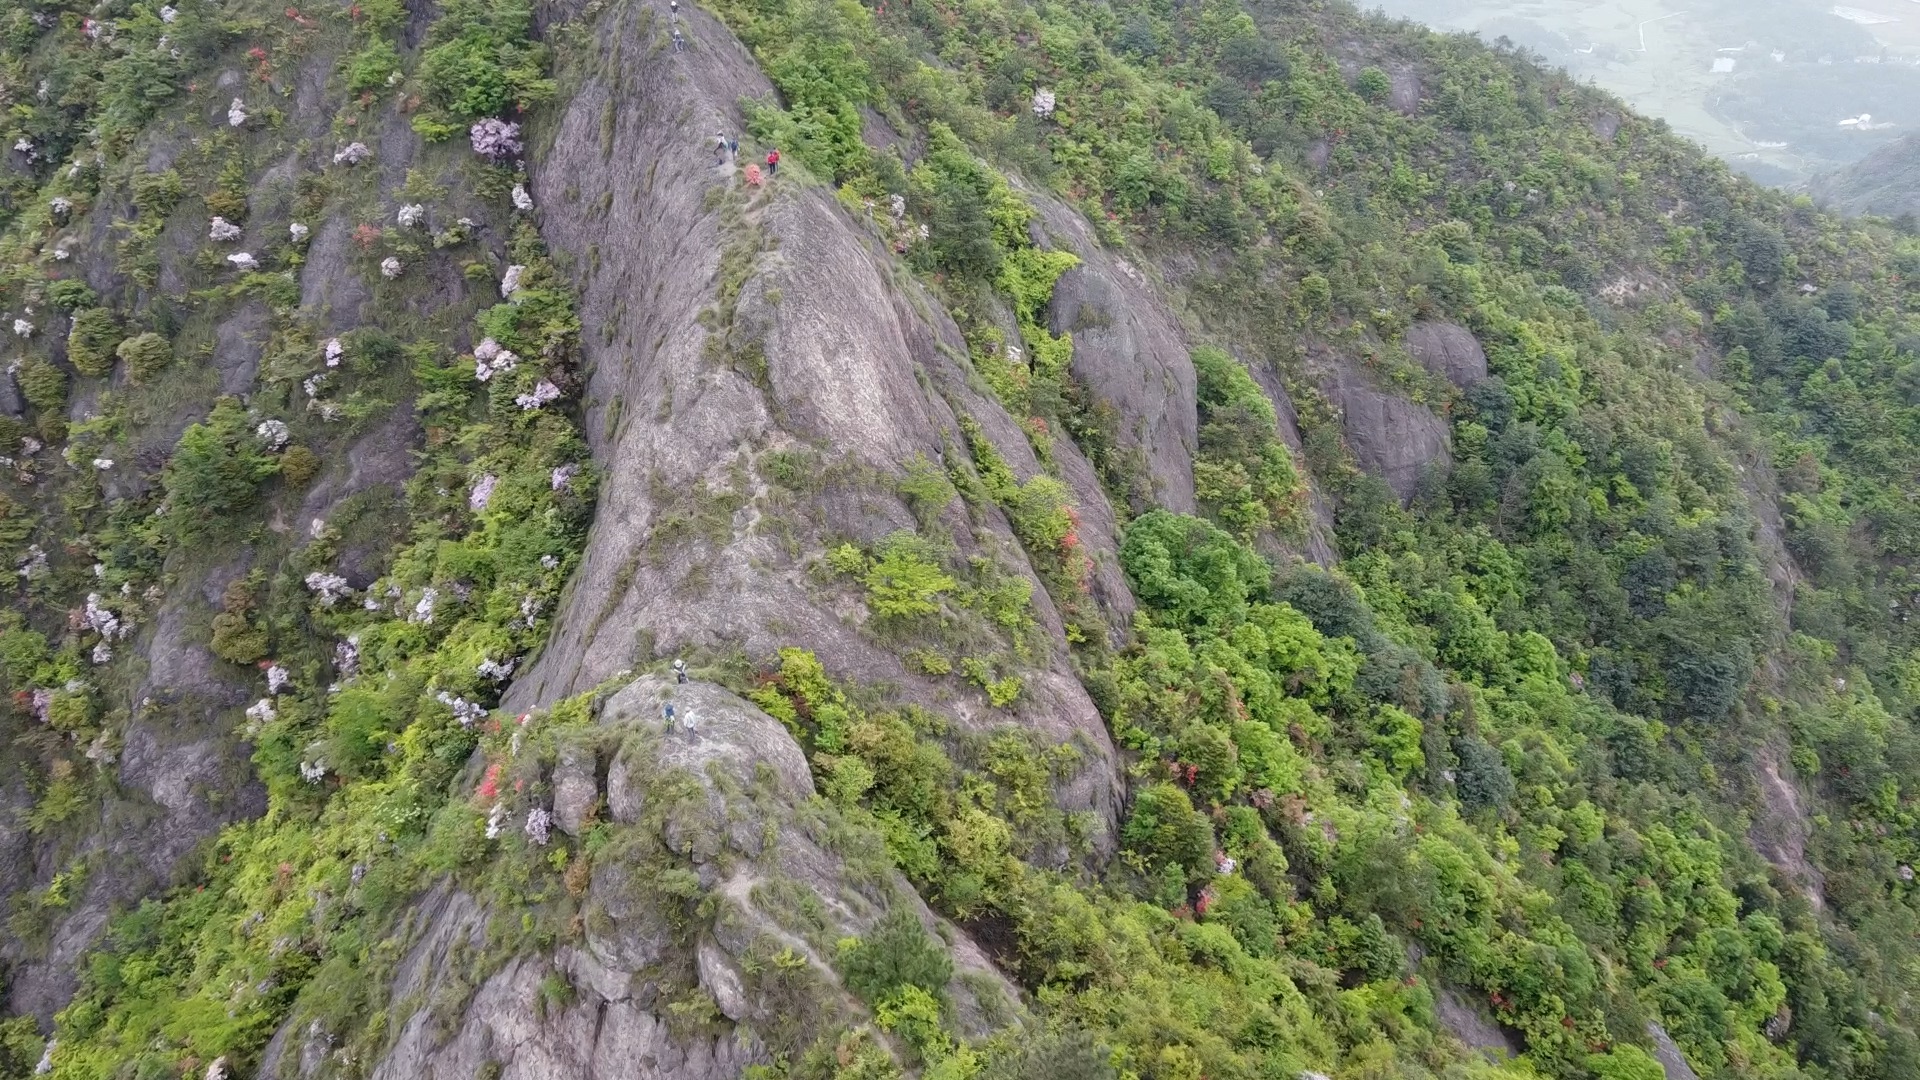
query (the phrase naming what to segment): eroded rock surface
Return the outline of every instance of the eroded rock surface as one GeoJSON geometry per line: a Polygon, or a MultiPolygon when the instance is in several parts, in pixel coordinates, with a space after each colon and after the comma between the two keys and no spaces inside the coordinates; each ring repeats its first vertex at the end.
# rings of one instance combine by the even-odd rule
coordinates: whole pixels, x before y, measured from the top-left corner
{"type": "MultiPolygon", "coordinates": [[[[969,378],[963,340],[953,322],[824,191],[787,186],[748,190],[729,168],[685,149],[686,130],[739,129],[738,99],[769,90],[747,53],[722,27],[697,10],[682,15],[698,47],[679,54],[665,48],[662,26],[632,9],[607,15],[600,28],[610,56],[645,57],[614,72],[588,72],[559,121],[551,152],[534,165],[533,192],[549,244],[575,254],[590,375],[588,434],[605,476],[588,549],[547,648],[508,694],[508,708],[522,709],[589,688],[620,670],[687,649],[733,650],[763,661],[784,645],[805,644],[836,678],[882,684],[968,724],[1021,723],[1053,742],[1078,744],[1090,763],[1062,796],[1110,829],[1119,793],[1106,728],[1067,662],[1063,624],[999,509],[949,504],[939,516],[963,556],[981,555],[1032,580],[1035,615],[1050,644],[1009,715],[955,679],[936,681],[909,667],[864,629],[865,614],[824,595],[797,553],[848,540],[867,543],[918,524],[895,482],[918,459],[937,464],[966,451],[959,418],[970,416],[1023,480],[1042,471],[1019,426],[969,378]],[[783,489],[768,468],[772,453],[810,460],[812,490],[783,489]],[[613,127],[603,140],[601,122],[612,105],[613,127]]],[[[1091,484],[1077,494],[1095,553],[1098,590],[1111,598],[1125,594],[1112,555],[1112,516],[1091,484]]]]}
{"type": "Polygon", "coordinates": [[[1153,487],[1152,502],[1185,514],[1194,511],[1193,457],[1197,446],[1196,376],[1177,319],[1143,272],[1127,260],[1103,248],[1083,218],[1054,200],[1032,195],[1042,214],[1034,226],[1038,241],[1074,253],[1082,262],[1058,279],[1048,313],[1049,331],[1072,334],[1075,343],[1071,372],[1100,401],[1111,406],[1122,424],[1122,438],[1139,456],[1153,487]]]}
{"type": "Polygon", "coordinates": [[[1456,324],[1443,322],[1418,322],[1409,327],[1406,336],[1407,346],[1414,359],[1429,371],[1462,388],[1468,387],[1486,379],[1488,375],[1488,360],[1480,343],[1469,330],[1456,324]]]}
{"type": "MultiPolygon", "coordinates": [[[[977,1033],[1018,1014],[1017,994],[958,930],[941,924],[888,862],[874,862],[867,847],[881,842],[817,800],[802,750],[777,720],[719,686],[647,676],[606,699],[596,724],[559,733],[547,779],[592,787],[594,806],[604,806],[609,839],[586,887],[582,937],[544,951],[522,952],[479,975],[470,994],[448,1001],[443,989],[471,973],[494,911],[469,893],[447,885],[417,902],[389,999],[404,1004],[392,1044],[370,1068],[374,1080],[462,1080],[486,1074],[505,1080],[648,1078],[732,1080],[751,1064],[767,1064],[788,1035],[849,1014],[857,1007],[834,975],[830,954],[839,938],[867,933],[888,911],[904,907],[931,932],[952,941],[957,973],[947,989],[963,1029],[977,1033]],[[690,872],[708,899],[690,919],[658,894],[658,870],[667,864],[690,872]],[[770,974],[767,957],[783,951],[794,960],[779,979],[770,974]],[[611,757],[606,791],[595,786],[593,761],[611,757]],[[712,1006],[705,1020],[675,1022],[672,1015],[697,1016],[696,997],[712,1006]],[[792,905],[803,894],[819,901],[804,911],[792,905]],[[663,717],[668,702],[677,710],[671,729],[663,717]]],[[[278,1032],[262,1063],[261,1076],[318,1076],[333,1037],[296,1013],[278,1032]]]]}
{"type": "Polygon", "coordinates": [[[1340,413],[1345,442],[1361,468],[1383,479],[1403,503],[1414,497],[1429,469],[1444,468],[1450,453],[1450,437],[1444,421],[1430,409],[1395,394],[1378,389],[1359,374],[1341,370],[1323,387],[1340,413]]]}

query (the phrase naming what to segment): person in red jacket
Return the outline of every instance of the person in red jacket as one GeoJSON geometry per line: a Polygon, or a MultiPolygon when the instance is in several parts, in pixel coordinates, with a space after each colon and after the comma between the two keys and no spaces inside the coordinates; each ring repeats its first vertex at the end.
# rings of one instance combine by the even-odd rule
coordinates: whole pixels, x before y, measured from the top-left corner
{"type": "Polygon", "coordinates": [[[769,180],[777,173],[777,169],[780,158],[780,154],[777,149],[773,149],[766,155],[767,173],[769,180]]]}

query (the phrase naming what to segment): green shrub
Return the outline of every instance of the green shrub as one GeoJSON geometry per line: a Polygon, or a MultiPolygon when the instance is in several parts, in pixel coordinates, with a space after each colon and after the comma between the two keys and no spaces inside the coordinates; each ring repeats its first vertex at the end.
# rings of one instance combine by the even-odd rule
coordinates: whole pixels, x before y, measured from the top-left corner
{"type": "Polygon", "coordinates": [[[1136,796],[1133,809],[1122,831],[1122,839],[1127,850],[1139,858],[1151,874],[1166,868],[1177,868],[1187,881],[1198,882],[1213,874],[1214,833],[1209,818],[1194,808],[1186,792],[1170,784],[1158,783],[1145,788],[1136,796]]]}
{"type": "Polygon", "coordinates": [[[142,218],[156,222],[165,218],[173,211],[184,194],[185,189],[181,178],[175,170],[170,169],[157,173],[139,173],[133,179],[133,201],[142,218]]]}
{"type": "Polygon", "coordinates": [[[103,377],[112,373],[115,357],[114,347],[121,341],[121,330],[119,318],[110,308],[90,307],[74,313],[67,344],[68,359],[80,373],[92,377],[103,377]]]}
{"type": "Polygon", "coordinates": [[[255,609],[255,594],[259,581],[257,574],[230,583],[223,594],[223,609],[212,621],[211,649],[216,655],[232,663],[245,665],[254,663],[267,655],[270,644],[268,629],[257,621],[255,609]]]}
{"type": "Polygon", "coordinates": [[[1386,72],[1376,67],[1368,67],[1361,72],[1356,81],[1356,91],[1365,99],[1376,104],[1387,100],[1392,88],[1392,81],[1386,72]]]}
{"type": "Polygon", "coordinates": [[[280,465],[281,473],[288,485],[296,489],[302,488],[317,475],[322,465],[321,460],[315,452],[303,445],[292,445],[283,452],[280,465]]]}
{"type": "Polygon", "coordinates": [[[247,421],[246,413],[233,399],[221,399],[205,422],[191,425],[182,435],[165,470],[164,481],[175,524],[184,536],[206,536],[228,526],[228,517],[253,502],[262,483],[276,471],[278,462],[262,450],[247,421]]]}
{"type": "Polygon", "coordinates": [[[888,911],[865,937],[842,943],[839,959],[845,985],[869,1003],[881,1002],[903,987],[914,986],[942,1001],[953,974],[952,960],[946,948],[927,933],[910,905],[901,902],[888,911]]]}
{"type": "Polygon", "coordinates": [[[434,24],[417,72],[429,104],[453,117],[452,132],[471,120],[524,109],[552,97],[555,84],[544,74],[549,50],[535,41],[532,5],[524,0],[455,0],[444,7],[441,16],[434,24]]]}
{"type": "Polygon", "coordinates": [[[939,598],[955,589],[958,583],[934,561],[932,546],[911,532],[895,532],[882,541],[863,575],[869,602],[875,614],[883,618],[902,618],[936,613],[940,610],[939,598]]]}
{"type": "Polygon", "coordinates": [[[50,283],[48,287],[48,295],[51,302],[57,308],[72,310],[91,307],[98,303],[98,294],[84,282],[76,279],[62,279],[50,283]]]}
{"type": "Polygon", "coordinates": [[[144,383],[163,371],[172,363],[174,356],[171,345],[165,337],[152,331],[147,331],[126,339],[120,343],[116,351],[118,356],[126,365],[130,378],[136,383],[144,383]]]}
{"type": "Polygon", "coordinates": [[[1455,738],[1453,748],[1458,762],[1455,779],[1455,788],[1463,805],[1471,810],[1485,808],[1504,810],[1516,794],[1516,783],[1499,751],[1477,735],[1468,735],[1455,738]]]}
{"type": "Polygon", "coordinates": [[[384,89],[388,85],[390,77],[401,70],[400,57],[392,42],[384,38],[376,38],[348,60],[347,67],[347,85],[350,92],[357,94],[384,89]]]}
{"type": "Polygon", "coordinates": [[[18,383],[27,402],[43,415],[60,416],[65,412],[67,400],[67,377],[64,371],[46,359],[35,354],[23,359],[17,373],[18,383]]]}

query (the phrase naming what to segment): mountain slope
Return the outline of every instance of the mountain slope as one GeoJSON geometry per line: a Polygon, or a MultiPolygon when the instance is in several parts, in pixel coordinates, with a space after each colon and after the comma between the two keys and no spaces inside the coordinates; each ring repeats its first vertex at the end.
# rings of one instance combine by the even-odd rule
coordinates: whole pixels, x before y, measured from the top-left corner
{"type": "Polygon", "coordinates": [[[1871,213],[1892,218],[1920,212],[1920,136],[1909,135],[1840,170],[1815,178],[1809,185],[1810,191],[1822,205],[1840,213],[1852,214],[1871,213]]]}

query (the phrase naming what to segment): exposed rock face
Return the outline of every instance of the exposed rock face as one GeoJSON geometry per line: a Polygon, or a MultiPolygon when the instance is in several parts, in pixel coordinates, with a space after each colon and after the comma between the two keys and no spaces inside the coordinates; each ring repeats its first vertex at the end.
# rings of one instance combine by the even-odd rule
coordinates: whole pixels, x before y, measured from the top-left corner
{"type": "Polygon", "coordinates": [[[1406,334],[1407,346],[1414,359],[1429,371],[1462,388],[1472,386],[1488,377],[1488,362],[1483,348],[1470,331],[1456,324],[1441,322],[1421,322],[1411,325],[1406,334]]]}
{"type": "Polygon", "coordinates": [[[1647,1026],[1647,1032],[1654,1044],[1653,1055],[1662,1067],[1667,1080],[1700,1080],[1688,1064],[1678,1047],[1661,1025],[1650,1021],[1647,1026]]]}
{"type": "Polygon", "coordinates": [[[1340,370],[1323,388],[1340,412],[1346,443],[1361,468],[1383,479],[1403,503],[1413,498],[1429,468],[1444,466],[1450,452],[1450,438],[1444,421],[1428,408],[1393,394],[1378,389],[1354,372],[1340,370]]]}
{"type": "Polygon", "coordinates": [[[1434,1016],[1440,1026],[1470,1048],[1481,1051],[1493,1060],[1504,1060],[1518,1055],[1525,1049],[1520,1040],[1510,1036],[1458,989],[1452,986],[1441,985],[1434,997],[1434,1016]]]}
{"type": "Polygon", "coordinates": [[[25,415],[25,400],[20,390],[16,377],[11,370],[0,369],[0,414],[17,418],[25,415]]]}
{"type": "Polygon", "coordinates": [[[1036,241],[1072,252],[1082,261],[1058,280],[1048,313],[1049,331],[1073,334],[1072,374],[1122,418],[1128,447],[1138,451],[1153,487],[1153,502],[1187,514],[1194,509],[1193,457],[1197,444],[1196,378],[1183,335],[1173,313],[1143,273],[1126,260],[1103,249],[1082,217],[1054,200],[1033,195],[1042,215],[1035,225],[1036,241]]]}
{"type": "Polygon", "coordinates": [[[1389,102],[1392,108],[1404,115],[1412,116],[1418,112],[1423,98],[1423,86],[1418,72],[1410,67],[1403,67],[1392,72],[1389,102]]]}
{"type": "MultiPolygon", "coordinates": [[[[653,656],[697,648],[740,649],[757,660],[795,643],[813,649],[834,677],[889,685],[966,723],[1017,722],[1083,748],[1091,764],[1062,796],[1110,825],[1119,793],[1105,726],[1067,664],[1061,618],[1035,581],[1035,615],[1055,643],[1008,718],[972,691],[921,676],[862,630],[862,615],[822,595],[792,551],[850,539],[866,543],[917,523],[892,482],[919,456],[936,463],[965,448],[957,418],[972,416],[1022,479],[1042,471],[1016,422],[969,384],[964,341],[945,312],[889,266],[886,251],[818,189],[747,189],[708,156],[686,152],[686,130],[739,129],[738,99],[770,90],[746,52],[727,31],[698,10],[681,16],[698,50],[651,52],[664,29],[629,8],[606,15],[598,30],[611,55],[649,57],[611,78],[588,72],[560,118],[551,151],[533,168],[533,193],[550,246],[579,255],[581,307],[590,380],[588,435],[605,475],[590,544],[548,646],[508,694],[507,707],[522,709],[580,691],[653,656]],[[765,470],[768,452],[816,454],[818,491],[779,492],[765,470]],[[750,262],[729,310],[718,308],[721,251],[731,245],[750,262]],[[615,105],[610,139],[600,135],[610,104],[615,105]]],[[[1032,577],[1018,542],[997,508],[977,508],[971,517],[957,500],[940,517],[964,555],[982,554],[1032,577]]],[[[1097,553],[1096,595],[1125,596],[1112,555],[1112,514],[1084,469],[1082,540],[1097,553]]]]}
{"type": "MultiPolygon", "coordinates": [[[[963,1027],[974,1030],[983,1011],[1003,1012],[1017,997],[958,930],[941,926],[897,872],[851,871],[847,844],[832,840],[801,749],[777,720],[721,688],[652,677],[633,682],[604,702],[598,726],[565,736],[554,771],[580,779],[587,746],[615,744],[612,772],[625,790],[608,795],[613,823],[607,858],[597,859],[584,901],[584,940],[538,953],[522,953],[484,976],[465,1002],[422,1004],[483,946],[491,910],[467,893],[443,887],[417,903],[411,942],[390,989],[392,1002],[413,1002],[411,1015],[395,1016],[396,1038],[369,1073],[377,1080],[463,1080],[490,1072],[502,1080],[629,1077],[728,1080],[771,1059],[779,1033],[807,1020],[844,1016],[854,1007],[828,962],[836,940],[868,931],[885,912],[903,904],[926,926],[955,941],[956,976],[948,988],[963,1027]],[[688,923],[656,898],[638,853],[679,852],[717,913],[688,923]],[[804,991],[769,980],[766,964],[745,961],[785,949],[804,961],[804,991]],[[714,1019],[673,1024],[665,1003],[708,998],[714,1019]],[[822,901],[811,920],[782,905],[795,888],[822,901]],[[676,705],[676,725],[666,730],[662,706],[676,705]],[[570,988],[563,998],[542,991],[558,984],[570,988]]],[[[316,1075],[328,1039],[296,1014],[277,1034],[259,1070],[261,1076],[316,1075]]]]}
{"type": "Polygon", "coordinates": [[[1816,911],[1824,909],[1823,877],[1807,858],[1806,849],[1811,834],[1811,821],[1798,788],[1782,770],[1777,751],[1770,747],[1760,750],[1755,777],[1762,801],[1747,834],[1755,850],[1777,870],[1796,885],[1816,911]]]}

